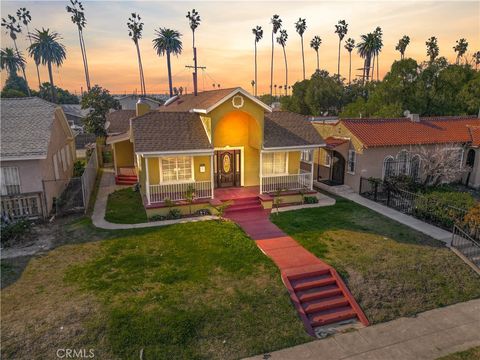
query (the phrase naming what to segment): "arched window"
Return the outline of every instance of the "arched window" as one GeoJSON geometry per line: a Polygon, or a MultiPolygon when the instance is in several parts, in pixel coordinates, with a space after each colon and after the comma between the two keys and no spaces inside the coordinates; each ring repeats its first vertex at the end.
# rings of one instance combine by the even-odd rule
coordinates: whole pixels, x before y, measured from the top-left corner
{"type": "Polygon", "coordinates": [[[420,156],[417,154],[412,157],[410,165],[410,175],[416,182],[419,178],[420,172],[420,156]]]}
{"type": "Polygon", "coordinates": [[[395,175],[395,161],[393,157],[394,156],[388,156],[384,159],[383,166],[383,179],[387,179],[395,175]]]}
{"type": "Polygon", "coordinates": [[[397,154],[396,159],[398,163],[398,174],[396,175],[406,175],[408,174],[409,166],[409,158],[408,153],[406,150],[402,150],[397,154]]]}

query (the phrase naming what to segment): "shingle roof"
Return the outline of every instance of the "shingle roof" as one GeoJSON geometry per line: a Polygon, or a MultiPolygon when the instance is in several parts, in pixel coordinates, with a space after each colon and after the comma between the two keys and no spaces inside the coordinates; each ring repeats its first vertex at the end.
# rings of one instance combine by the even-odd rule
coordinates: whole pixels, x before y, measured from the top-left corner
{"type": "Polygon", "coordinates": [[[323,145],[324,143],[321,137],[310,122],[306,116],[286,111],[274,111],[273,113],[265,113],[264,148],[289,147],[315,145],[323,145]]]}
{"type": "Polygon", "coordinates": [[[20,158],[26,158],[34,156],[46,156],[50,139],[52,126],[55,116],[55,111],[57,105],[36,97],[30,97],[28,98],[12,98],[0,100],[1,112],[1,157],[4,159],[9,157],[20,158]]]}
{"type": "Polygon", "coordinates": [[[80,104],[62,104],[61,106],[65,114],[67,114],[82,118],[86,117],[90,112],[92,108],[86,109],[82,109],[80,104]]]}
{"type": "Polygon", "coordinates": [[[136,110],[117,110],[107,114],[106,118],[107,122],[106,124],[107,128],[107,134],[114,134],[123,133],[129,130],[130,124],[130,119],[136,116],[136,110]]]}
{"type": "Polygon", "coordinates": [[[135,152],[150,152],[173,151],[200,150],[213,149],[211,145],[200,118],[198,114],[186,112],[165,112],[153,111],[144,115],[137,117],[132,120],[132,124],[135,152]]]}
{"type": "Polygon", "coordinates": [[[162,111],[168,111],[166,112],[181,111],[179,112],[189,111],[193,109],[206,109],[215,104],[222,99],[231,93],[238,88],[226,88],[224,89],[219,89],[200,92],[195,96],[192,94],[182,95],[173,101],[162,106],[157,110],[162,111]]]}
{"type": "Polygon", "coordinates": [[[446,143],[462,143],[471,141],[471,135],[468,126],[480,126],[480,119],[475,116],[460,116],[458,117],[432,117],[420,118],[420,121],[414,122],[407,118],[383,119],[342,119],[341,121],[366,147],[372,147],[402,145],[437,144],[446,143]]]}

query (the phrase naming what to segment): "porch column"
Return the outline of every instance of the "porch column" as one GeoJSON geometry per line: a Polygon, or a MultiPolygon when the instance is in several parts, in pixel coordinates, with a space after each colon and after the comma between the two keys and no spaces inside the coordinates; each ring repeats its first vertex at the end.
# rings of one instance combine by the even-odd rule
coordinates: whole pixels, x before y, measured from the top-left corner
{"type": "Polygon", "coordinates": [[[115,174],[116,176],[118,175],[117,168],[117,163],[116,148],[115,143],[112,144],[113,150],[114,167],[115,174]]]}
{"type": "Polygon", "coordinates": [[[214,196],[214,154],[212,154],[210,158],[210,162],[211,172],[210,177],[211,175],[211,197],[213,200],[214,196]]]}
{"type": "Polygon", "coordinates": [[[149,175],[149,158],[147,157],[145,158],[146,178],[146,188],[147,204],[150,205],[151,203],[150,196],[150,192],[149,175]]]}
{"type": "Polygon", "coordinates": [[[310,188],[310,190],[313,190],[313,186],[314,170],[314,150],[311,150],[311,159],[310,163],[311,171],[310,188]]]}
{"type": "Polygon", "coordinates": [[[259,172],[260,180],[259,178],[260,188],[260,194],[263,194],[263,154],[261,149],[260,151],[260,167],[259,172]]]}

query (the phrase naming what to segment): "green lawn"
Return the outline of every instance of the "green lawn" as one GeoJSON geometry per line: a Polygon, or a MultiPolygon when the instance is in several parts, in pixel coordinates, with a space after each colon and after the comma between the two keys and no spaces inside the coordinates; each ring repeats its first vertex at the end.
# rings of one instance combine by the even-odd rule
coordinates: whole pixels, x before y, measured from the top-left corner
{"type": "MultiPolygon", "coordinates": [[[[19,280],[2,291],[2,351],[4,356],[20,358],[35,354],[41,358],[53,358],[55,349],[64,346],[94,348],[98,358],[138,359],[140,350],[144,348],[144,359],[234,359],[290,346],[312,340],[306,334],[286,291],[276,267],[238,227],[230,222],[209,221],[198,223],[181,224],[153,229],[101,232],[104,237],[116,237],[99,242],[63,246],[30,261],[19,280]]],[[[90,228],[86,233],[91,234],[91,225],[78,222],[73,226],[78,233],[82,225],[90,228]]]]}
{"type": "Polygon", "coordinates": [[[438,360],[469,360],[480,359],[480,347],[475,347],[468,350],[454,353],[437,359],[438,360]]]}
{"type": "Polygon", "coordinates": [[[146,212],[142,203],[141,194],[135,191],[131,188],[127,188],[118,190],[108,195],[107,206],[105,216],[106,220],[113,223],[129,224],[142,223],[148,221],[146,212]]]}
{"type": "Polygon", "coordinates": [[[441,243],[435,240],[352,202],[338,198],[335,206],[272,214],[272,220],[285,231],[317,256],[334,266],[344,278],[353,294],[372,323],[376,323],[391,320],[400,316],[407,316],[438,307],[480,297],[480,277],[441,243]]]}

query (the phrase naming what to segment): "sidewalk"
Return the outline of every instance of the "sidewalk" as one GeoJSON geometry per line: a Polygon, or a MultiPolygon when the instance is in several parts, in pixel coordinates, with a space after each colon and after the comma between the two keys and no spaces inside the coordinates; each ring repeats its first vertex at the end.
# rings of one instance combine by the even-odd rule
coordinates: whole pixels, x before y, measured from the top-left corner
{"type": "Polygon", "coordinates": [[[339,189],[334,190],[324,184],[316,182],[314,185],[320,189],[330,192],[347,199],[359,204],[398,222],[427,235],[435,239],[444,242],[450,247],[452,235],[450,232],[424,222],[413,217],[402,213],[398,211],[365,198],[354,192],[345,188],[338,187],[339,189]]]}
{"type": "Polygon", "coordinates": [[[347,359],[352,360],[365,360],[369,359],[380,360],[402,360],[433,359],[480,345],[480,299],[470,301],[428,311],[411,318],[401,318],[389,322],[362,328],[356,331],[335,335],[325,339],[311,342],[271,353],[266,356],[260,355],[248,359],[254,360],[268,359],[277,360],[301,360],[316,360],[320,359],[331,360],[347,359]]]}

